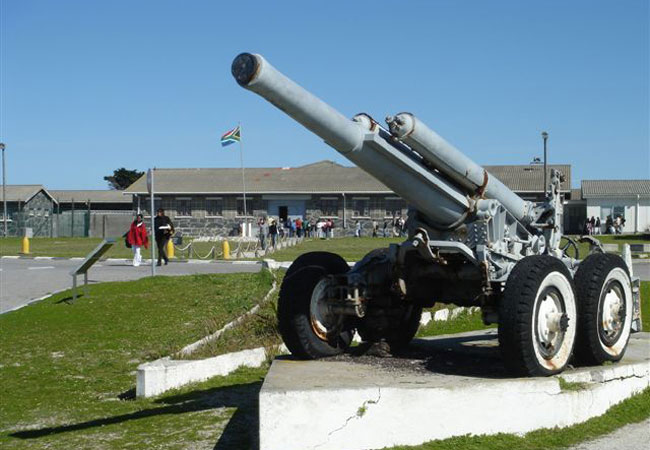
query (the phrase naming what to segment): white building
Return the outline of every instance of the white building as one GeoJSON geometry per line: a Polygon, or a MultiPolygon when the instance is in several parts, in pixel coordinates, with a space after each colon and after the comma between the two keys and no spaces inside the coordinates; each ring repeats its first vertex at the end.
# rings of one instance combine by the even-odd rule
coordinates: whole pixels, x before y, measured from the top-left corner
{"type": "Polygon", "coordinates": [[[640,233],[650,231],[650,179],[644,180],[583,180],[581,184],[582,197],[586,202],[586,218],[600,217],[603,230],[608,216],[614,219],[619,216],[625,220],[624,233],[640,233]]]}

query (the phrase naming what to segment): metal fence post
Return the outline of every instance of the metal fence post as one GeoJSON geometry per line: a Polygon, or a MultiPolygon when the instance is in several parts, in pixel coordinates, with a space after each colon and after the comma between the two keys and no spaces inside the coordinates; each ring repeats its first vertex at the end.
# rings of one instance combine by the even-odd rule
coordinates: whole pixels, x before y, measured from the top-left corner
{"type": "Polygon", "coordinates": [[[72,198],[71,207],[71,237],[74,237],[74,211],[75,213],[74,204],[74,198],[72,198]]]}

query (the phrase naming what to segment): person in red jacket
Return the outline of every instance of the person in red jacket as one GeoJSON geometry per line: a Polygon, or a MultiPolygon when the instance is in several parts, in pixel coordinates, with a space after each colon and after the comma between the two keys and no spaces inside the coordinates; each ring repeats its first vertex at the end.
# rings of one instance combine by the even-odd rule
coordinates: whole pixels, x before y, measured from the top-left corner
{"type": "Polygon", "coordinates": [[[148,248],[148,237],[146,227],[143,221],[143,216],[139,213],[134,221],[133,221],[127,234],[127,242],[131,245],[134,255],[133,262],[133,266],[138,267],[141,263],[142,259],[141,252],[141,246],[148,248]]]}

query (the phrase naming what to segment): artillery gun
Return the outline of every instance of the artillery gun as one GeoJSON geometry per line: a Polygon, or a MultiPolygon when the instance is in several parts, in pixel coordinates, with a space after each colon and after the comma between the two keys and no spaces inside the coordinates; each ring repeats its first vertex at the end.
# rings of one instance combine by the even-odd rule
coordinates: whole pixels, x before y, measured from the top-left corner
{"type": "Polygon", "coordinates": [[[278,306],[279,329],[288,348],[297,358],[314,359],[342,353],[350,344],[355,330],[367,342],[385,341],[393,351],[407,345],[416,334],[422,310],[438,302],[481,307],[484,323],[497,323],[499,344],[505,366],[515,375],[528,376],[549,375],[561,372],[572,358],[589,365],[621,360],[632,331],[641,331],[639,281],[622,258],[603,252],[596,240],[591,240],[590,253],[583,261],[569,255],[569,247],[578,248],[576,242],[565,236],[566,244],[562,245],[562,174],[551,169],[550,191],[542,203],[527,202],[408,112],[387,117],[385,128],[366,113],[349,119],[275,69],[261,55],[242,53],[232,63],[232,75],[241,86],[258,94],[323,139],[329,145],[401,196],[409,204],[408,237],[403,243],[372,251],[351,268],[341,256],[326,252],[305,253],[294,261],[282,282],[278,306]]]}

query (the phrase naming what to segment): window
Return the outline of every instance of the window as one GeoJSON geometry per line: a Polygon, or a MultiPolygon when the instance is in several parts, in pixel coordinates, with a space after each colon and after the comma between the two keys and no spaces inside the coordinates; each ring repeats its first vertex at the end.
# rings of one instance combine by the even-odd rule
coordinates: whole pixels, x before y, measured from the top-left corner
{"type": "Polygon", "coordinates": [[[192,211],[191,198],[187,197],[188,198],[180,198],[176,197],[176,215],[177,217],[181,216],[190,217],[192,216],[192,211]]]}
{"type": "Polygon", "coordinates": [[[207,198],[205,203],[206,211],[206,216],[210,217],[211,216],[222,216],[223,212],[223,198],[207,198]]]}
{"type": "Polygon", "coordinates": [[[338,198],[321,198],[320,203],[320,210],[322,216],[331,217],[338,217],[338,198]]]}
{"type": "Polygon", "coordinates": [[[402,214],[403,201],[398,198],[386,198],[385,203],[385,217],[394,217],[401,216],[402,214]]]}
{"type": "MultiPolygon", "coordinates": [[[[143,197],[141,204],[140,202],[141,210],[141,214],[143,214],[143,216],[150,216],[150,211],[149,211],[151,203],[150,204],[151,200],[150,197],[143,197]]],[[[154,211],[155,211],[160,208],[162,203],[160,197],[154,197],[154,211]]]]}
{"type": "Polygon", "coordinates": [[[237,216],[242,216],[242,218],[245,214],[246,216],[251,217],[253,214],[253,201],[250,197],[246,197],[246,211],[244,211],[244,199],[242,198],[238,198],[237,201],[237,216]]]}
{"type": "Polygon", "coordinates": [[[608,216],[611,216],[611,219],[614,220],[619,216],[623,219],[625,219],[625,206],[602,206],[600,212],[601,210],[601,221],[606,220],[608,216]]]}
{"type": "Polygon", "coordinates": [[[353,198],[353,210],[352,217],[370,217],[369,206],[369,198],[353,198]]]}
{"type": "Polygon", "coordinates": [[[620,216],[623,219],[625,219],[625,207],[623,206],[614,206],[613,209],[613,219],[615,219],[620,216]]]}

